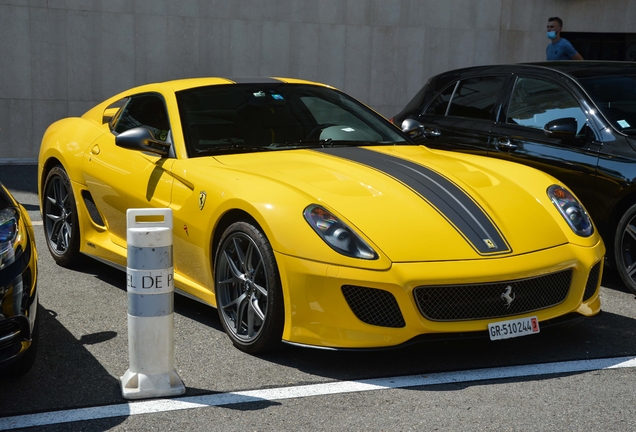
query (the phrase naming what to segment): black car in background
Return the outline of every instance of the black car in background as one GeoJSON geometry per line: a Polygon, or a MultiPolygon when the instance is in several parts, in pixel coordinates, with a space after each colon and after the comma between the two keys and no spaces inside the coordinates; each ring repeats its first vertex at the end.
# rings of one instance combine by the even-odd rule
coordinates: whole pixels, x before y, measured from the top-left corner
{"type": "Polygon", "coordinates": [[[614,265],[629,290],[636,294],[636,63],[623,62],[570,61],[472,67],[447,72],[432,77],[400,113],[391,120],[416,140],[432,148],[459,151],[504,159],[532,166],[552,175],[568,185],[582,201],[605,241],[608,252],[608,264],[614,265]]]}
{"type": "Polygon", "coordinates": [[[8,377],[21,375],[29,371],[33,365],[36,355],[39,331],[37,310],[38,306],[37,281],[37,254],[33,229],[28,213],[11,195],[7,189],[0,183],[0,374],[8,377]]]}

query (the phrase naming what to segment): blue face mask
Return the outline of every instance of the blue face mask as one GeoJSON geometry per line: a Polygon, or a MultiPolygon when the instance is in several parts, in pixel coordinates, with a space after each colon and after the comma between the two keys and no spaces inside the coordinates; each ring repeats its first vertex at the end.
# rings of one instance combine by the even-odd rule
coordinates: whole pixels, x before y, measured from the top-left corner
{"type": "Polygon", "coordinates": [[[547,33],[547,37],[550,39],[555,39],[557,35],[556,31],[548,31],[547,33]]]}

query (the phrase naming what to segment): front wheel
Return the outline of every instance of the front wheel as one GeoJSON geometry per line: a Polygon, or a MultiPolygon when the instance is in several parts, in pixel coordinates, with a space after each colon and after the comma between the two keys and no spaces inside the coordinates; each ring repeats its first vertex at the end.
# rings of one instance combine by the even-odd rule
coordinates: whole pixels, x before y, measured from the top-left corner
{"type": "Polygon", "coordinates": [[[48,248],[54,260],[61,266],[70,266],[79,256],[79,230],[76,206],[70,180],[65,170],[60,166],[55,166],[49,172],[44,183],[42,202],[43,206],[43,224],[48,248]]]}
{"type": "Polygon", "coordinates": [[[229,226],[224,232],[217,249],[214,273],[217,308],[222,325],[235,346],[241,350],[252,354],[263,353],[275,349],[281,342],[284,323],[284,311],[281,284],[275,259],[270,243],[260,230],[249,222],[241,221],[229,226]]]}
{"type": "Polygon", "coordinates": [[[633,205],[624,213],[619,222],[616,231],[614,245],[614,252],[617,269],[622,280],[628,289],[634,294],[636,294],[636,205],[633,205]]]}

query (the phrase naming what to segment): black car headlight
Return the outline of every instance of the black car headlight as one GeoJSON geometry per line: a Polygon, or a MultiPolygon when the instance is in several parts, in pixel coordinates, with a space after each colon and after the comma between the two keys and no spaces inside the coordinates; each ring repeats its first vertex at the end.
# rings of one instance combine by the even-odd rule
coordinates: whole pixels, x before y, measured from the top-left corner
{"type": "Polygon", "coordinates": [[[23,234],[20,225],[20,215],[17,209],[11,207],[0,210],[0,270],[13,263],[23,249],[23,234]]]}
{"type": "Polygon", "coordinates": [[[578,235],[584,237],[588,237],[592,235],[594,231],[592,221],[583,207],[579,202],[568,190],[561,186],[557,185],[552,185],[547,190],[548,196],[564,218],[573,231],[578,235]]]}
{"type": "Polygon", "coordinates": [[[339,253],[350,257],[369,260],[377,259],[378,256],[374,250],[348,226],[331,213],[319,205],[312,204],[305,209],[303,214],[308,223],[325,242],[333,249],[339,253]]]}

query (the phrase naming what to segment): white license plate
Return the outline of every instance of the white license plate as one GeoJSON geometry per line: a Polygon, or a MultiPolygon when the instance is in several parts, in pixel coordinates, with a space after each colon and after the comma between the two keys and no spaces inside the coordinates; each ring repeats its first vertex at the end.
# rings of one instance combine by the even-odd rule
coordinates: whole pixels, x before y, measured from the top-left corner
{"type": "Polygon", "coordinates": [[[528,317],[519,319],[495,322],[488,324],[489,335],[491,340],[497,340],[518,337],[536,333],[539,333],[539,320],[535,317],[528,317]]]}

